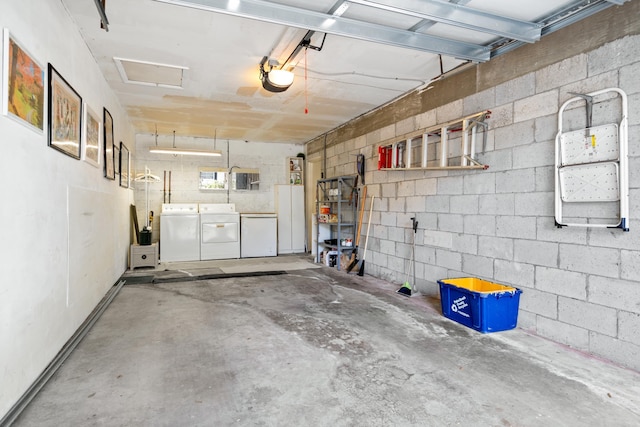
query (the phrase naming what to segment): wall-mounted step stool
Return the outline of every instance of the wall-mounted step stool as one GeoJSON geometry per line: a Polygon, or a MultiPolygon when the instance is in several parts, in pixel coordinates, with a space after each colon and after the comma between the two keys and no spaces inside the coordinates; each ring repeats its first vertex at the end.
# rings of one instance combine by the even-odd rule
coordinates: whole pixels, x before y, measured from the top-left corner
{"type": "Polygon", "coordinates": [[[566,101],[561,107],[558,114],[558,132],[556,137],[555,182],[555,223],[558,228],[565,226],[619,228],[629,232],[628,132],[628,106],[626,93],[617,88],[609,88],[585,94],[580,94],[566,101]],[[594,124],[593,114],[595,102],[602,106],[598,110],[610,113],[615,111],[619,117],[614,123],[594,124]],[[586,111],[586,126],[568,130],[572,123],[578,122],[583,123],[576,113],[580,103],[585,105],[586,111]]]}

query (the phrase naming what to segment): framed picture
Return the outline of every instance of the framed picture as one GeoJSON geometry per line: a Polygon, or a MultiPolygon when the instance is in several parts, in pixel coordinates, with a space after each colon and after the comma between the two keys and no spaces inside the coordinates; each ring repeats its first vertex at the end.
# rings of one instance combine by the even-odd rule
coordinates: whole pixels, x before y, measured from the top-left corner
{"type": "Polygon", "coordinates": [[[85,132],[83,133],[84,137],[84,146],[83,159],[94,166],[99,167],[100,163],[100,156],[101,152],[100,147],[101,123],[97,114],[84,103],[84,118],[85,132]]]}
{"type": "Polygon", "coordinates": [[[113,120],[111,115],[106,108],[103,108],[103,135],[104,171],[104,177],[108,179],[115,180],[114,149],[113,120]]]}
{"type": "Polygon", "coordinates": [[[3,46],[3,77],[2,81],[3,93],[2,106],[3,114],[14,119],[35,131],[42,133],[44,129],[45,71],[40,65],[11,35],[8,29],[4,29],[3,46]]]}
{"type": "Polygon", "coordinates": [[[82,109],[82,98],[66,81],[49,62],[48,67],[49,78],[48,141],[49,146],[69,156],[77,159],[81,158],[82,109]]]}
{"type": "Polygon", "coordinates": [[[113,150],[115,176],[120,174],[120,149],[118,145],[114,143],[113,150]]]}
{"type": "Polygon", "coordinates": [[[120,179],[119,183],[121,187],[129,188],[130,161],[130,156],[128,148],[120,141],[119,154],[119,161],[120,179]]]}

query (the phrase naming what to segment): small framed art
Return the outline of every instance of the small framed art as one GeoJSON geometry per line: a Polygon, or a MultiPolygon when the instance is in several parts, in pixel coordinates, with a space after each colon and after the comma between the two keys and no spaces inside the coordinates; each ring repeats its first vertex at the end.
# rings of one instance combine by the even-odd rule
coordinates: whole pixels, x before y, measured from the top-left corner
{"type": "Polygon", "coordinates": [[[113,121],[112,116],[106,108],[103,108],[103,130],[104,128],[103,136],[104,172],[104,177],[108,179],[115,180],[114,150],[113,121]]]}
{"type": "Polygon", "coordinates": [[[81,155],[82,113],[82,98],[57,71],[49,62],[48,66],[49,80],[48,143],[51,147],[73,158],[80,159],[81,155]]]}
{"type": "Polygon", "coordinates": [[[83,159],[94,166],[99,167],[100,163],[100,157],[101,151],[100,146],[101,122],[98,115],[85,103],[84,108],[84,122],[85,132],[83,133],[84,137],[84,144],[83,159]]]}
{"type": "Polygon", "coordinates": [[[120,177],[119,185],[125,188],[129,188],[129,183],[130,161],[130,156],[128,148],[120,141],[119,158],[119,168],[120,172],[119,179],[120,177]]]}

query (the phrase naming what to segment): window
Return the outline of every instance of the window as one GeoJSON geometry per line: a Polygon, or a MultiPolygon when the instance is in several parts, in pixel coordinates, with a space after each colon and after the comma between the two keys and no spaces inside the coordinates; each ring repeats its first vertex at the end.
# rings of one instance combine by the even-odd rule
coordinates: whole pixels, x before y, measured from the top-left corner
{"type": "Polygon", "coordinates": [[[200,168],[199,189],[202,190],[226,190],[227,170],[222,168],[200,168]]]}
{"type": "Polygon", "coordinates": [[[237,190],[259,190],[259,185],[260,177],[258,169],[250,169],[239,168],[233,169],[232,176],[232,189],[237,190]]]}
{"type": "MultiPolygon", "coordinates": [[[[228,170],[224,168],[199,168],[199,190],[227,190],[229,177],[228,170]]],[[[239,168],[233,167],[230,177],[231,178],[230,189],[241,191],[255,191],[259,190],[259,182],[260,180],[259,169],[239,168]]]]}

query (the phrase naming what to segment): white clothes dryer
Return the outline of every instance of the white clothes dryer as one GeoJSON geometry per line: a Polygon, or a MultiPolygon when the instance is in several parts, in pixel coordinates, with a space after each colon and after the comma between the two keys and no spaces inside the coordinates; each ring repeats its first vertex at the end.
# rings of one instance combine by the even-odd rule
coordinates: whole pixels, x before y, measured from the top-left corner
{"type": "Polygon", "coordinates": [[[235,211],[235,204],[199,204],[201,235],[200,250],[200,260],[206,260],[227,259],[240,258],[240,217],[239,213],[235,211]]]}

